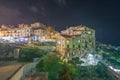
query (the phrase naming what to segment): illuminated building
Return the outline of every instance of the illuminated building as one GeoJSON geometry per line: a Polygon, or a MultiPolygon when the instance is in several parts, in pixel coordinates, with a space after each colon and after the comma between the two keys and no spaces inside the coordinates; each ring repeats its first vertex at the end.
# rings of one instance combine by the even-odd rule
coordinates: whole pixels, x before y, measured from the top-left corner
{"type": "Polygon", "coordinates": [[[57,37],[56,50],[61,56],[65,57],[66,53],[66,44],[65,46],[66,42],[65,44],[66,40],[66,38],[60,34],[58,32],[57,37]]]}
{"type": "Polygon", "coordinates": [[[32,29],[33,33],[33,39],[36,41],[44,39],[44,37],[47,33],[46,29],[46,25],[45,25],[41,23],[33,23],[35,24],[31,24],[32,29]]]}
{"type": "Polygon", "coordinates": [[[89,53],[95,53],[95,39],[96,41],[95,36],[95,30],[89,28],[85,26],[80,25],[80,26],[75,27],[71,27],[65,30],[61,31],[61,36],[59,40],[56,48],[58,48],[57,51],[61,54],[63,55],[64,53],[64,57],[72,58],[73,57],[77,57],[84,54],[89,53]]]}
{"type": "Polygon", "coordinates": [[[2,25],[0,31],[0,36],[4,39],[11,40],[9,39],[14,39],[15,41],[16,43],[16,41],[19,42],[25,42],[23,41],[27,42],[32,41],[37,41],[41,39],[43,39],[46,34],[47,30],[46,32],[46,26],[44,24],[40,23],[35,23],[30,25],[28,24],[19,24],[18,27],[16,27],[8,25],[2,25]]]}

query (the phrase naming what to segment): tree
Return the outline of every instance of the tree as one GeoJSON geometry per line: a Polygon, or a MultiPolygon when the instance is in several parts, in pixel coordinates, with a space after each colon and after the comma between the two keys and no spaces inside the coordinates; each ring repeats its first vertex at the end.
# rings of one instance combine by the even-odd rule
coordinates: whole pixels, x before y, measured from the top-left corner
{"type": "Polygon", "coordinates": [[[41,61],[38,63],[36,67],[38,71],[43,72],[47,72],[50,74],[48,76],[49,80],[56,80],[58,77],[59,73],[61,70],[61,65],[60,60],[61,62],[60,58],[55,54],[51,53],[43,57],[41,61]]]}
{"type": "Polygon", "coordinates": [[[59,80],[79,80],[79,71],[73,64],[65,62],[63,62],[62,66],[62,70],[60,72],[59,76],[59,80]]]}
{"type": "Polygon", "coordinates": [[[102,76],[103,80],[113,80],[109,73],[109,72],[106,66],[101,63],[100,62],[97,66],[96,71],[98,73],[98,77],[101,78],[102,76]]]}
{"type": "Polygon", "coordinates": [[[61,69],[59,76],[59,80],[73,80],[72,77],[72,72],[71,71],[65,63],[64,63],[62,67],[62,71],[61,69]]]}
{"type": "Polygon", "coordinates": [[[18,60],[20,62],[32,62],[33,60],[33,58],[39,58],[47,54],[48,52],[38,48],[21,48],[20,51],[20,56],[18,60]]]}
{"type": "Polygon", "coordinates": [[[78,77],[78,72],[77,68],[73,65],[69,63],[63,61],[55,54],[51,53],[43,57],[39,63],[38,63],[36,67],[38,71],[43,72],[48,72],[48,73],[49,77],[48,75],[49,80],[79,80],[78,77]]]}

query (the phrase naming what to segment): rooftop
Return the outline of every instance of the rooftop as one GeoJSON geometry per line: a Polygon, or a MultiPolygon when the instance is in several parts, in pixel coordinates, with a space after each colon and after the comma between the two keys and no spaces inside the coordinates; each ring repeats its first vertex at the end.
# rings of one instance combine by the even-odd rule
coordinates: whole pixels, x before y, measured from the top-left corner
{"type": "Polygon", "coordinates": [[[82,31],[89,30],[89,28],[85,26],[81,25],[79,26],[74,26],[76,27],[72,26],[74,27],[70,27],[65,30],[61,31],[61,35],[66,36],[71,36],[69,37],[73,36],[77,36],[82,34],[84,32],[82,31]]]}

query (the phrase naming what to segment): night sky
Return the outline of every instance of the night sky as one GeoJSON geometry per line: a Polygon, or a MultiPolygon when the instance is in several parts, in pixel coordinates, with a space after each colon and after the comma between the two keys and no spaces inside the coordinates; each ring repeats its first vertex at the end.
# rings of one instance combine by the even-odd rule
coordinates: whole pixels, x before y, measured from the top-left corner
{"type": "Polygon", "coordinates": [[[22,23],[29,23],[39,22],[43,23],[47,25],[52,25],[55,29],[59,31],[65,29],[67,25],[68,26],[76,26],[82,24],[87,26],[96,30],[96,35],[97,41],[98,41],[109,44],[116,45],[120,45],[120,32],[119,34],[120,28],[120,0],[0,0],[0,26],[1,24],[5,24],[16,25],[22,23]]]}

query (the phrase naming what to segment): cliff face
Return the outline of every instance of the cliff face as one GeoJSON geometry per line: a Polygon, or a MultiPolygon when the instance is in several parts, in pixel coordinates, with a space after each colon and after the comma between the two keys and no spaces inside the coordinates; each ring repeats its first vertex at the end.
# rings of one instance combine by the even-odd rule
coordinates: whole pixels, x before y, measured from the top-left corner
{"type": "Polygon", "coordinates": [[[9,45],[11,44],[6,44],[0,43],[0,58],[15,57],[16,57],[16,53],[17,55],[18,48],[14,46],[9,45]]]}

